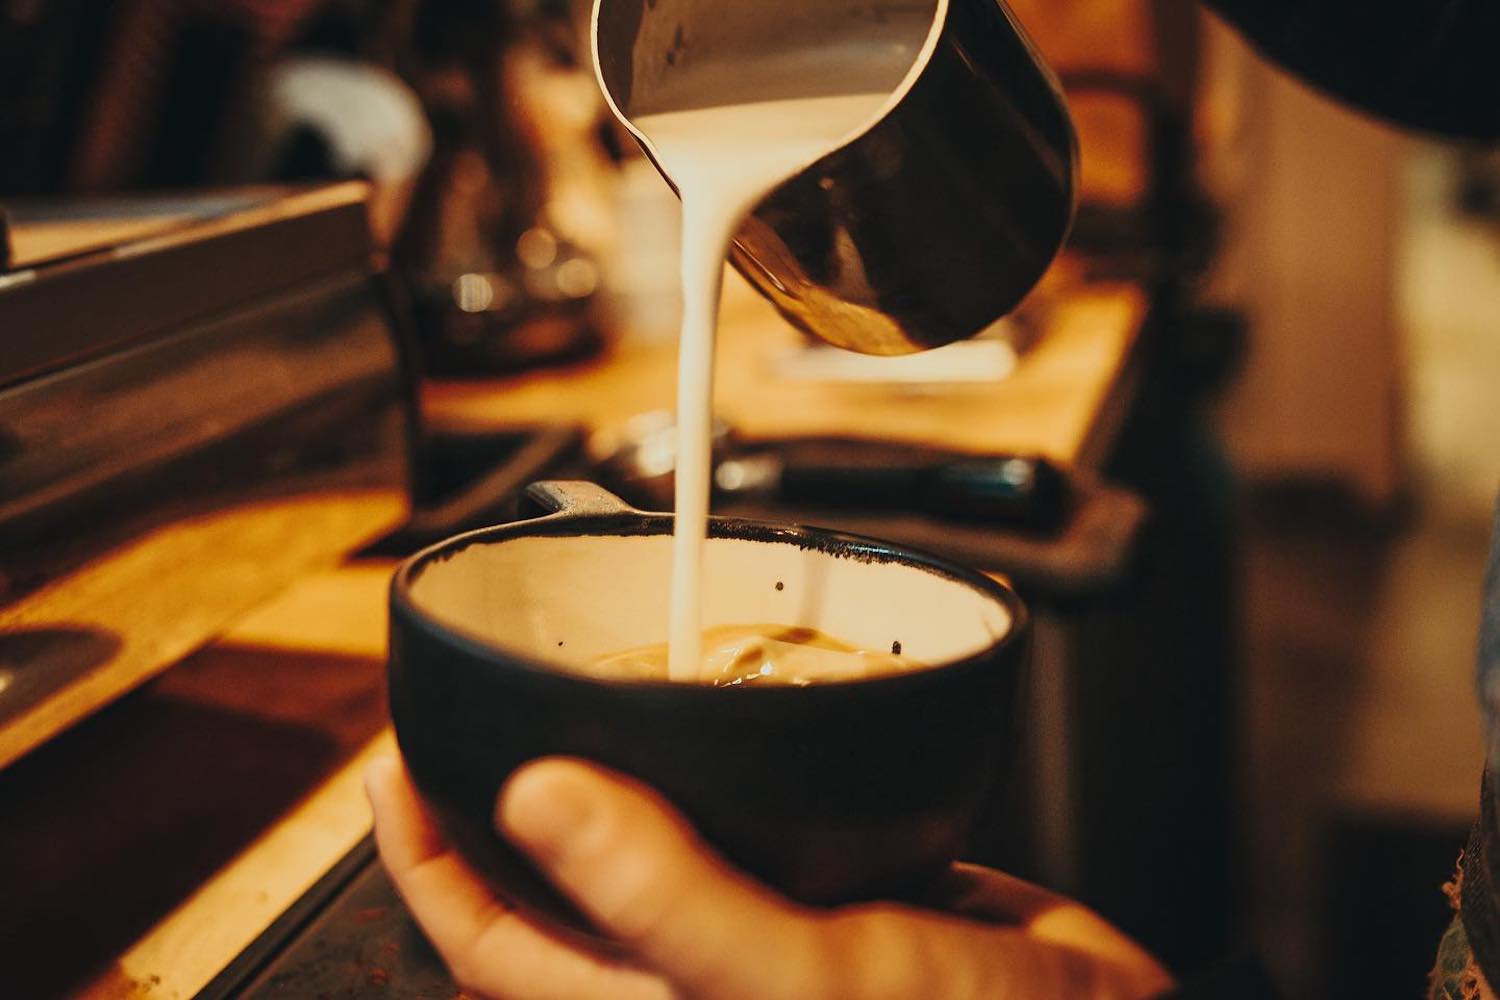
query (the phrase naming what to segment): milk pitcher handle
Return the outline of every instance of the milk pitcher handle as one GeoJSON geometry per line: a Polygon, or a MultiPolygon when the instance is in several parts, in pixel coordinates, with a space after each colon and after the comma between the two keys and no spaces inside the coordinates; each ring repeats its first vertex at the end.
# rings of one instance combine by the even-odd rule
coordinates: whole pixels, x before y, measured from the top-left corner
{"type": "Polygon", "coordinates": [[[520,502],[520,512],[523,519],[567,520],[589,517],[611,516],[638,512],[614,494],[593,483],[582,481],[543,481],[528,486],[523,493],[520,502]]]}

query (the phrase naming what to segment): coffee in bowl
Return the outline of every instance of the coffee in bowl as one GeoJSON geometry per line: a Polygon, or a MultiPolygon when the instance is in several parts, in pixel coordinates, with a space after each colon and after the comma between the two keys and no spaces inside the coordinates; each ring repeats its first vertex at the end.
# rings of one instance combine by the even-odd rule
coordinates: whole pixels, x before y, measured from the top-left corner
{"type": "Polygon", "coordinates": [[[1016,594],[1003,584],[932,556],[868,539],[798,526],[721,518],[710,520],[702,598],[709,639],[731,649],[759,646],[757,672],[770,657],[774,675],[789,651],[848,664],[851,650],[886,656],[898,648],[901,669],[872,669],[861,678],[806,683],[684,683],[660,679],[660,643],[669,617],[673,518],[633,510],[591,483],[548,483],[527,491],[541,517],[458,536],[410,559],[392,582],[389,693],[395,729],[412,778],[446,836],[500,896],[553,927],[597,937],[587,921],[494,828],[495,799],[508,776],[532,760],[556,755],[590,760],[655,787],[733,865],[795,900],[815,905],[906,898],[926,888],[958,855],[978,811],[1013,763],[1018,742],[1027,615],[1016,594]],[[650,677],[597,676],[595,664],[654,645],[650,677]]]}
{"type": "MultiPolygon", "coordinates": [[[[760,685],[806,686],[812,684],[839,683],[920,669],[924,664],[900,654],[899,641],[888,651],[864,650],[810,627],[767,625],[722,625],[705,630],[700,640],[702,661],[696,682],[721,687],[760,685]]],[[[580,668],[589,675],[608,680],[669,680],[669,643],[659,643],[603,657],[580,668]]]]}

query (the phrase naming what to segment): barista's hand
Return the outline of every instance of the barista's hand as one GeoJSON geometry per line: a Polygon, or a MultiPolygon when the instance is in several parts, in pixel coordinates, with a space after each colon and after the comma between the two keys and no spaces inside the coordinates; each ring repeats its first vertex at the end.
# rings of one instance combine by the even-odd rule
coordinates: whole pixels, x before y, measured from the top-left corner
{"type": "Polygon", "coordinates": [[[944,913],[884,904],[821,912],[792,904],[732,869],[708,850],[679,816],[648,788],[590,765],[554,759],[527,766],[508,782],[497,805],[498,829],[529,853],[560,889],[628,948],[628,961],[601,957],[558,940],[496,900],[438,833],[425,813],[399,760],[378,761],[366,777],[381,855],[404,899],[465,990],[498,1000],[681,1000],[896,1000],[902,998],[973,1000],[1144,1000],[1168,990],[1173,981],[1152,958],[1089,910],[996,872],[956,865],[944,913]]]}

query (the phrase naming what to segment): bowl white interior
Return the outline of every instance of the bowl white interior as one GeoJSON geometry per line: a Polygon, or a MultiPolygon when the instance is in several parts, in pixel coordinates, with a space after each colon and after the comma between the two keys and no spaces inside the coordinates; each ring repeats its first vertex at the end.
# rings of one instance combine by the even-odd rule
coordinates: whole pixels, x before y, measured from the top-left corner
{"type": "MultiPolygon", "coordinates": [[[[670,578],[670,535],[526,537],[471,544],[448,558],[429,561],[411,583],[413,605],[436,621],[491,644],[542,659],[574,663],[666,641],[670,578]]],[[[705,568],[704,624],[771,624],[813,627],[865,650],[890,650],[896,642],[904,654],[933,665],[960,659],[988,648],[1012,629],[1011,614],[999,598],[922,567],[826,553],[787,542],[719,538],[708,541],[705,568]]]]}

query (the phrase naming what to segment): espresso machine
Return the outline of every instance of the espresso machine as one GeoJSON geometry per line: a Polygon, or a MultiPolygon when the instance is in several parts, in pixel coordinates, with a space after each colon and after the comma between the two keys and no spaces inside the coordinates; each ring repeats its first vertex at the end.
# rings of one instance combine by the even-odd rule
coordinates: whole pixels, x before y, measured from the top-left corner
{"type": "Polygon", "coordinates": [[[414,398],[400,336],[390,318],[369,245],[364,186],[351,184],[302,191],[256,190],[195,196],[94,201],[12,201],[0,280],[0,487],[0,768],[162,672],[300,574],[335,562],[405,520],[409,508],[414,398]]]}

